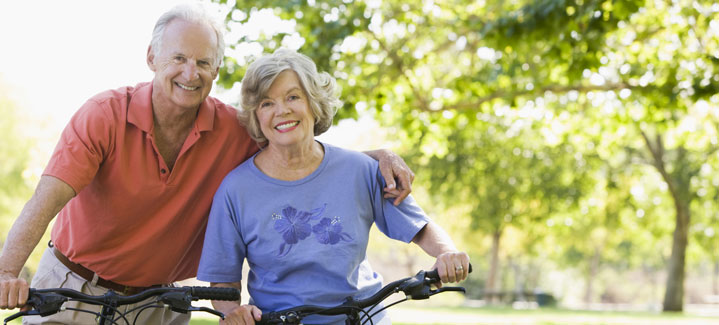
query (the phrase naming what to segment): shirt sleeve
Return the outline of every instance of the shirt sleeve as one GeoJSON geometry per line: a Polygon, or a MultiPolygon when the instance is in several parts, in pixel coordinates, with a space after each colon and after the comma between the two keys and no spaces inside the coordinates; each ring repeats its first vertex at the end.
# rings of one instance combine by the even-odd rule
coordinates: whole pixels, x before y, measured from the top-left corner
{"type": "Polygon", "coordinates": [[[202,281],[225,283],[238,282],[242,280],[242,268],[246,253],[246,248],[239,223],[238,212],[233,197],[225,184],[232,183],[226,179],[218,190],[214,198],[209,217],[197,278],[202,281]]]}
{"type": "Polygon", "coordinates": [[[430,219],[410,194],[409,196],[397,206],[393,205],[393,200],[383,198],[384,179],[381,174],[377,165],[372,184],[373,190],[373,203],[375,223],[380,231],[390,238],[408,243],[412,240],[415,236],[430,220],[430,219]]]}
{"type": "Polygon", "coordinates": [[[95,101],[91,99],[82,106],[73,116],[64,129],[48,164],[43,173],[60,179],[72,187],[78,193],[91,182],[108,153],[113,146],[115,125],[107,103],[95,101]]]}

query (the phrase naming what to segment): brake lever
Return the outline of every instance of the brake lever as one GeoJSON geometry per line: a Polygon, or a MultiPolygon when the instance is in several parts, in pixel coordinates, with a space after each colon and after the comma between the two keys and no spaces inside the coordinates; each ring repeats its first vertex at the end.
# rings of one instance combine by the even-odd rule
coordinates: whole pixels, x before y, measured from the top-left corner
{"type": "Polygon", "coordinates": [[[187,310],[191,312],[194,311],[201,311],[209,313],[221,318],[223,320],[225,319],[225,315],[221,312],[218,311],[211,308],[205,307],[196,307],[192,306],[187,310]]]}
{"type": "Polygon", "coordinates": [[[2,324],[6,325],[13,320],[22,316],[26,316],[39,315],[39,313],[37,311],[33,310],[29,311],[21,311],[14,314],[4,319],[4,323],[2,324]]]}
{"type": "Polygon", "coordinates": [[[207,312],[219,317],[224,320],[226,315],[218,311],[211,308],[205,307],[196,307],[191,304],[193,300],[193,296],[185,292],[170,292],[161,295],[158,300],[163,303],[169,306],[172,311],[185,314],[186,313],[196,311],[200,311],[207,312]]]}
{"type": "Polygon", "coordinates": [[[162,302],[170,307],[172,311],[185,314],[192,308],[195,308],[191,305],[192,297],[188,294],[184,292],[169,292],[161,295],[158,299],[158,301],[162,302]]]}
{"type": "Polygon", "coordinates": [[[466,293],[466,289],[463,287],[444,287],[434,290],[430,290],[430,294],[428,295],[432,296],[439,293],[451,291],[458,292],[466,293]]]}
{"type": "Polygon", "coordinates": [[[429,285],[425,280],[425,271],[421,271],[416,275],[409,279],[400,285],[396,290],[401,291],[406,294],[405,295],[411,299],[415,300],[419,300],[428,299],[432,295],[431,292],[432,291],[429,285]]]}

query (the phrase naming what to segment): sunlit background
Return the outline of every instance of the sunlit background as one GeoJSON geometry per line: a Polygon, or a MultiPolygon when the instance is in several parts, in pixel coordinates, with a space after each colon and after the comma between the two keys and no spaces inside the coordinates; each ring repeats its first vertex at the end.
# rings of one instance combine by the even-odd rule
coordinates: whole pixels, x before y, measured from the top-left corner
{"type": "MultiPolygon", "coordinates": [[[[359,150],[384,147],[398,150],[421,169],[414,195],[474,258],[475,269],[472,300],[453,296],[433,304],[471,308],[487,305],[480,293],[487,287],[494,233],[498,247],[496,291],[555,295],[561,308],[600,311],[639,311],[660,315],[673,239],[675,207],[668,185],[653,164],[645,143],[664,146],[666,169],[679,175],[683,166],[696,171],[682,179],[694,197],[686,261],[685,312],[696,317],[719,316],[719,206],[717,202],[719,183],[719,98],[715,87],[719,79],[719,4],[708,1],[485,1],[447,2],[427,0],[399,2],[375,0],[355,1],[367,8],[348,24],[344,15],[354,14],[353,0],[292,2],[293,9],[234,10],[226,37],[227,47],[224,86],[214,86],[212,95],[234,105],[238,100],[238,82],[247,58],[280,46],[296,49],[306,45],[297,22],[316,13],[312,26],[331,25],[343,33],[367,21],[366,32],[361,27],[336,43],[324,60],[355,102],[339,112],[345,119],[320,138],[324,141],[359,150]],[[593,23],[619,20],[585,34],[551,24],[556,17],[581,25],[580,11],[593,5],[593,23]],[[450,193],[452,184],[466,187],[433,202],[431,190],[450,193]],[[471,26],[452,20],[460,16],[477,24],[471,26]],[[690,153],[685,161],[677,147],[690,153]],[[445,24],[427,27],[428,20],[445,24]],[[594,37],[602,42],[598,45],[586,40],[594,37]],[[632,12],[631,16],[616,18],[624,12],[632,12]],[[636,2],[647,8],[631,8],[636,2]]],[[[77,108],[98,92],[151,80],[152,74],[144,60],[155,20],[178,1],[70,1],[0,1],[0,100],[9,99],[19,115],[12,131],[31,141],[24,181],[38,179],[64,125],[77,108]]],[[[389,279],[407,275],[432,261],[414,258],[419,252],[381,240],[381,234],[371,247],[374,266],[389,279]]],[[[483,313],[482,323],[552,323],[564,315],[520,314],[511,320],[483,313]]],[[[512,310],[537,309],[537,301],[520,300],[506,305],[512,310]]],[[[412,324],[428,322],[428,315],[413,309],[408,318],[412,324]]],[[[224,18],[231,9],[206,1],[199,1],[224,18]]],[[[570,323],[596,324],[597,314],[582,314],[570,323]]],[[[322,38],[308,50],[320,57],[328,52],[322,38]]],[[[643,323],[629,316],[609,323],[643,323]]],[[[716,318],[690,319],[693,324],[712,323],[716,318]]],[[[474,324],[473,320],[459,317],[455,323],[474,324]]],[[[0,219],[5,234],[11,221],[0,219]]],[[[664,323],[657,318],[646,324],[664,323]]],[[[10,209],[20,208],[14,199],[10,209]]]]}
{"type": "MultiPolygon", "coordinates": [[[[62,129],[75,111],[90,97],[100,92],[151,80],[153,75],[146,64],[146,53],[154,24],[161,14],[173,6],[182,3],[201,3],[220,17],[228,10],[207,0],[189,1],[168,0],[146,1],[136,0],[114,1],[71,0],[67,1],[0,1],[0,81],[9,97],[29,121],[22,129],[27,136],[39,139],[33,171],[36,175],[40,173],[62,129]]],[[[335,127],[323,139],[329,142],[346,145],[351,144],[358,149],[378,148],[382,143],[368,136],[377,124],[366,118],[359,121],[346,121],[342,123],[350,128],[335,127]],[[357,130],[356,126],[366,131],[360,136],[351,130],[357,130]]],[[[268,10],[258,15],[239,33],[249,35],[293,30],[294,25],[283,22],[268,10]]],[[[214,86],[211,95],[233,105],[238,102],[239,89],[227,90],[214,86]]],[[[262,48],[255,45],[236,50],[228,49],[227,55],[262,54],[262,48]]],[[[226,42],[236,41],[242,36],[237,33],[226,35],[226,42]]]]}

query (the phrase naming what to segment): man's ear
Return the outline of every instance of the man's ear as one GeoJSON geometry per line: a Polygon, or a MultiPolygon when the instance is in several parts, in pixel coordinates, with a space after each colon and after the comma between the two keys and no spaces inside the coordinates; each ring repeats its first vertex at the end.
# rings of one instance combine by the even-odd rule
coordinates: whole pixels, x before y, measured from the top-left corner
{"type": "Polygon", "coordinates": [[[151,45],[149,46],[148,47],[146,61],[151,71],[155,72],[156,71],[155,62],[154,64],[155,55],[151,45]]]}

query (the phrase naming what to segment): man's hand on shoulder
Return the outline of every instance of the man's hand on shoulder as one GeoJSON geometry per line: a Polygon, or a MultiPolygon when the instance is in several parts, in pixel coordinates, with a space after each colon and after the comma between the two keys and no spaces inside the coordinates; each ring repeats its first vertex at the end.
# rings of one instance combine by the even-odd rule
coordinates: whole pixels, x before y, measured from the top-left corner
{"type": "Polygon", "coordinates": [[[385,180],[386,186],[384,189],[384,198],[395,198],[393,205],[399,205],[411,192],[411,186],[415,176],[409,167],[401,157],[392,151],[385,149],[380,149],[366,152],[365,153],[379,162],[380,172],[385,180]]]}

